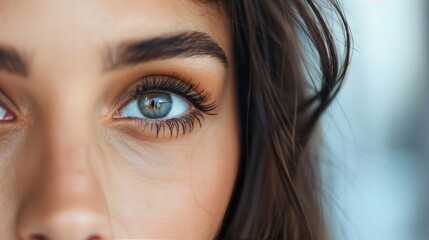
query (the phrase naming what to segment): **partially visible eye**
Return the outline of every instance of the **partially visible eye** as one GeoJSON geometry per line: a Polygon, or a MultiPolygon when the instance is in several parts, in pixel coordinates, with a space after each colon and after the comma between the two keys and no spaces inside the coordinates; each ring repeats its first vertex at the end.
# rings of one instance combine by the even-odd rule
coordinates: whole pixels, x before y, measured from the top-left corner
{"type": "Polygon", "coordinates": [[[120,116],[125,118],[128,117],[148,119],[160,119],[158,120],[176,118],[180,117],[188,112],[191,108],[191,104],[177,95],[171,93],[158,91],[160,92],[149,92],[143,93],[138,96],[130,102],[124,107],[119,111],[120,116]]]}
{"type": "Polygon", "coordinates": [[[5,121],[11,121],[15,119],[15,115],[11,112],[6,109],[0,105],[0,122],[5,121]]]}

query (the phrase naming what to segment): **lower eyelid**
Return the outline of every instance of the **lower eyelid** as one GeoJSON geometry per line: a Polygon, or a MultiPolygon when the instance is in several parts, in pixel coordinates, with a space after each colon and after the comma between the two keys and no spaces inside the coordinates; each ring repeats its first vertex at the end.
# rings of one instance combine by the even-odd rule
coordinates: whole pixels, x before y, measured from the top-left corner
{"type": "Polygon", "coordinates": [[[195,127],[202,127],[204,120],[204,115],[196,110],[183,115],[183,116],[177,118],[163,119],[165,120],[154,119],[136,118],[132,117],[119,119],[128,123],[125,126],[129,127],[130,125],[133,126],[132,129],[141,129],[141,131],[130,130],[129,132],[134,135],[136,134],[144,136],[144,138],[149,137],[167,137],[171,138],[178,137],[182,135],[186,135],[191,133],[195,127]]]}

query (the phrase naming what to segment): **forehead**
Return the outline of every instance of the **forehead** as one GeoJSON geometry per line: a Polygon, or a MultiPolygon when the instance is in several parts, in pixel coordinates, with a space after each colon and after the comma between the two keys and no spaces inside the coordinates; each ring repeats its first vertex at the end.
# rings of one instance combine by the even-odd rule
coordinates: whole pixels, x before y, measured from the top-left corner
{"type": "Polygon", "coordinates": [[[215,4],[208,5],[189,0],[72,0],[40,0],[36,1],[16,0],[0,0],[0,44],[11,46],[32,54],[51,52],[61,49],[61,52],[78,52],[82,50],[90,50],[111,43],[115,43],[120,41],[155,37],[159,35],[171,34],[173,32],[198,31],[205,32],[225,47],[228,45],[228,32],[226,24],[226,18],[215,4]]]}

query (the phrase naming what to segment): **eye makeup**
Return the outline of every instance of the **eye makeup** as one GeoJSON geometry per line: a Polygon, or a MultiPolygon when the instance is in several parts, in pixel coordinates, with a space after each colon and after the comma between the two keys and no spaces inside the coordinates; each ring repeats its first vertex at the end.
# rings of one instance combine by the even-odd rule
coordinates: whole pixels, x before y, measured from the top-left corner
{"type": "Polygon", "coordinates": [[[197,92],[198,85],[193,85],[190,80],[185,82],[180,80],[175,76],[150,76],[143,79],[142,83],[137,86],[136,93],[134,97],[138,97],[142,94],[148,92],[153,92],[160,91],[172,93],[182,97],[189,101],[198,110],[204,113],[209,114],[213,114],[212,112],[217,106],[215,102],[216,101],[210,102],[212,94],[210,92],[202,90],[197,92]]]}
{"type": "MultiPolygon", "coordinates": [[[[199,85],[195,85],[191,83],[191,78],[187,81],[179,80],[181,78],[176,75],[154,75],[141,78],[136,83],[131,85],[130,89],[121,97],[127,100],[114,115],[114,119],[121,120],[129,120],[135,123],[144,131],[150,130],[155,132],[156,137],[159,137],[162,132],[163,136],[169,135],[170,137],[189,134],[194,128],[197,123],[201,128],[206,115],[216,115],[214,111],[217,107],[216,102],[212,100],[212,92],[199,89],[199,85]],[[142,113],[140,118],[135,114],[130,117],[123,112],[133,101],[141,103],[143,98],[149,96],[159,96],[158,99],[176,99],[182,101],[190,106],[186,112],[177,114],[171,117],[161,118],[145,118],[142,113]],[[170,96],[171,94],[172,98],[166,96],[170,96]]],[[[157,97],[145,101],[153,101],[146,104],[147,106],[158,107],[161,103],[165,104],[165,102],[156,102],[157,97]]],[[[148,108],[142,109],[140,104],[135,104],[134,108],[143,113],[147,113],[148,108]]],[[[170,102],[168,105],[173,112],[176,104],[170,102]]],[[[150,107],[149,110],[157,110],[150,107]]]]}

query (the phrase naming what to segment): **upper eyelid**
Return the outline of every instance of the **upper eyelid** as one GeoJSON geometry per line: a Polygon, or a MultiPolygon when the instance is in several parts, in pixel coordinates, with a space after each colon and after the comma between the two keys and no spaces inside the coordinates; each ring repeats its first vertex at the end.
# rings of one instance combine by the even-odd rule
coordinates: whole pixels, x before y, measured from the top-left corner
{"type": "Polygon", "coordinates": [[[153,91],[162,90],[169,91],[184,98],[193,105],[194,108],[200,111],[210,115],[215,115],[210,112],[217,108],[216,100],[211,103],[206,104],[206,102],[210,101],[212,94],[210,91],[202,90],[198,91],[199,84],[195,85],[191,83],[192,78],[185,82],[178,79],[178,77],[152,76],[157,79],[152,79],[152,81],[159,80],[159,82],[153,83],[152,89],[148,89],[147,91],[153,91]],[[158,87],[158,89],[155,88],[158,87]],[[181,90],[178,89],[181,88],[181,90]]]}
{"type": "MultiPolygon", "coordinates": [[[[194,91],[196,96],[208,95],[205,98],[209,98],[202,102],[203,105],[206,101],[211,101],[211,92],[203,90],[196,90],[200,85],[191,83],[192,78],[183,78],[180,74],[176,73],[171,74],[151,75],[139,78],[131,84],[119,94],[118,101],[114,108],[117,112],[124,107],[132,100],[138,96],[137,92],[137,88],[142,85],[146,81],[152,77],[152,80],[167,81],[166,78],[170,81],[177,81],[174,83],[183,87],[187,87],[194,91]],[[187,81],[183,79],[188,79],[187,81]]],[[[203,109],[196,107],[194,102],[186,96],[185,96],[179,91],[172,92],[172,93],[184,98],[195,108],[206,113],[210,115],[214,115],[217,113],[209,113],[217,108],[216,100],[210,103],[202,107],[209,107],[209,109],[203,109]]],[[[158,89],[167,91],[173,89],[158,89]]],[[[148,90],[149,91],[157,91],[157,89],[148,90]]]]}

